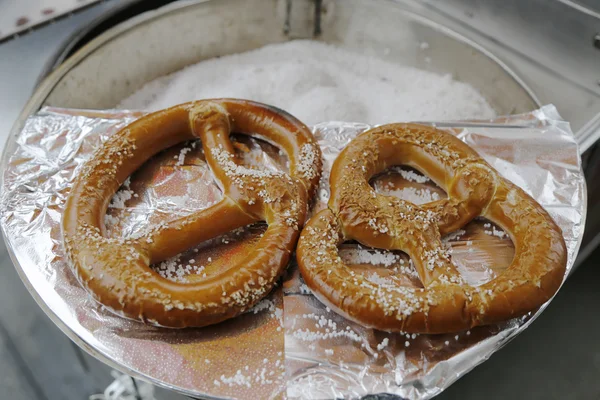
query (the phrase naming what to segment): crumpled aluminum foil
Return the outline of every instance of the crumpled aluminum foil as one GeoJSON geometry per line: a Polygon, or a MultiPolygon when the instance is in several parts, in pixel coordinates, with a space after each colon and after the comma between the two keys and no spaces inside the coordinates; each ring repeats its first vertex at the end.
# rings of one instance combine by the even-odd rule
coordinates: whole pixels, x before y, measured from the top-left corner
{"type": "MultiPolygon", "coordinates": [[[[143,113],[126,111],[91,111],[45,108],[30,118],[3,161],[1,224],[10,253],[26,284],[52,318],[82,347],[118,369],[188,395],[215,398],[270,398],[281,397],[311,399],[358,398],[371,394],[393,394],[406,399],[430,399],[480,363],[526,328],[544,310],[505,323],[473,329],[456,335],[419,335],[391,334],[364,328],[333,313],[312,296],[292,262],[280,286],[247,314],[215,326],[201,329],[171,330],[146,326],[114,315],[92,300],[74,277],[64,259],[60,229],[61,214],[70,185],[80,166],[104,140],[143,113]]],[[[583,234],[586,206],[586,190],[577,145],[568,125],[551,105],[530,113],[487,121],[437,123],[438,128],[448,129],[474,148],[503,175],[524,189],[546,208],[562,228],[568,248],[568,272],[572,267],[583,234]]],[[[131,236],[152,224],[204,208],[218,200],[221,194],[196,142],[185,143],[157,155],[132,176],[114,196],[105,219],[109,235],[131,236]]],[[[472,286],[491,279],[510,263],[515,248],[500,229],[487,221],[477,219],[444,239],[453,252],[453,260],[472,286]]],[[[265,229],[261,223],[212,240],[153,268],[171,279],[185,281],[216,273],[239,259],[265,229]]],[[[360,273],[382,284],[415,284],[414,270],[404,254],[369,249],[350,243],[341,246],[340,253],[360,273]]],[[[418,203],[445,196],[445,192],[414,171],[395,169],[373,179],[374,188],[418,203]]],[[[338,153],[354,136],[370,127],[362,124],[334,122],[316,125],[313,130],[324,152],[325,170],[314,211],[325,205],[328,195],[328,170],[338,153]]],[[[286,158],[272,145],[244,137],[236,137],[236,149],[248,165],[286,170],[286,158]]]]}

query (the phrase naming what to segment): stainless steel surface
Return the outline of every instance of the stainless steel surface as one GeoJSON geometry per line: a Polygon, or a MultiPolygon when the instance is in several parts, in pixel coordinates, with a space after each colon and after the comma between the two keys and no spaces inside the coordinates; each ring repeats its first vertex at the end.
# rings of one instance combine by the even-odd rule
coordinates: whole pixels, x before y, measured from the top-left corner
{"type": "Polygon", "coordinates": [[[592,124],[588,122],[600,114],[600,50],[594,46],[594,38],[600,31],[600,12],[573,1],[563,0],[556,1],[540,0],[507,0],[500,2],[493,0],[448,0],[444,1],[424,0],[422,6],[430,11],[427,15],[435,20],[443,19],[446,25],[469,37],[477,37],[477,42],[504,60],[534,91],[542,103],[554,103],[562,116],[570,122],[584,153],[600,136],[600,122],[592,124]]]}

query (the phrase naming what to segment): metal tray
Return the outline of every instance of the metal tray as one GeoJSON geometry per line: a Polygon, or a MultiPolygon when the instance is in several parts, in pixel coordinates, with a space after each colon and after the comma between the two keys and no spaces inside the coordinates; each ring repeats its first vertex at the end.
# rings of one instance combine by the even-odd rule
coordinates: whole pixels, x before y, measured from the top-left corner
{"type": "MultiPolygon", "coordinates": [[[[475,86],[500,114],[520,113],[537,108],[541,104],[527,85],[498,58],[473,41],[445,27],[453,22],[424,5],[407,1],[372,0],[368,2],[357,0],[287,0],[200,0],[175,3],[163,8],[140,15],[107,30],[83,46],[71,57],[57,67],[40,85],[22,112],[11,133],[4,155],[11,154],[15,138],[22,128],[26,118],[44,106],[101,109],[111,107],[149,81],[206,58],[239,52],[295,38],[312,38],[370,54],[384,54],[393,49],[387,59],[402,64],[442,73],[451,73],[455,78],[475,86]],[[419,47],[423,41],[430,45],[425,51],[419,47]]],[[[25,284],[41,306],[67,335],[85,350],[115,368],[121,368],[88,346],[46,308],[22,273],[25,284]]]]}

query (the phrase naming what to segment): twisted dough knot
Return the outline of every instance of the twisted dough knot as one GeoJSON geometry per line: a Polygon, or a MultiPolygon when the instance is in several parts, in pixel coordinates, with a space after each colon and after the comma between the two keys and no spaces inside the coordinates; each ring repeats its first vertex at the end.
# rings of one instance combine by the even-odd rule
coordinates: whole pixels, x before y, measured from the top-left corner
{"type": "Polygon", "coordinates": [[[311,218],[301,236],[297,251],[298,264],[304,279],[315,295],[339,313],[366,326],[388,331],[416,333],[447,333],[517,317],[535,309],[553,296],[562,282],[566,267],[566,248],[560,229],[542,207],[522,190],[502,177],[473,150],[453,135],[429,127],[413,124],[391,124],[372,129],[355,138],[340,154],[333,165],[330,179],[331,195],[328,207],[311,218]],[[515,256],[510,266],[496,279],[477,287],[467,286],[453,263],[448,250],[442,245],[441,236],[460,228],[478,216],[483,216],[496,223],[509,233],[515,246],[515,256]],[[337,247],[346,240],[355,240],[367,246],[404,251],[410,256],[422,283],[422,288],[376,284],[353,272],[340,258],[337,247]],[[389,167],[400,164],[414,167],[430,177],[447,192],[448,198],[419,206],[395,197],[377,194],[369,184],[369,179],[389,167]]]}
{"type": "Polygon", "coordinates": [[[309,129],[302,123],[283,111],[261,104],[243,100],[220,99],[188,103],[151,114],[139,119],[111,137],[86,164],[74,184],[66,204],[63,219],[63,242],[75,274],[96,300],[114,312],[130,318],[165,327],[205,326],[236,316],[253,306],[270,291],[288,262],[306,218],[308,199],[315,193],[321,172],[321,153],[309,129]],[[103,219],[109,200],[125,179],[155,154],[180,142],[196,138],[201,140],[207,162],[223,192],[222,200],[205,210],[152,227],[133,238],[106,238],[103,219]],[[269,227],[252,252],[242,261],[217,275],[191,283],[174,282],[164,278],[151,269],[150,265],[178,254],[204,241],[257,221],[265,221],[269,227]],[[245,167],[238,162],[229,136],[231,131],[259,137],[277,145],[287,153],[290,163],[289,174],[245,167]]]}

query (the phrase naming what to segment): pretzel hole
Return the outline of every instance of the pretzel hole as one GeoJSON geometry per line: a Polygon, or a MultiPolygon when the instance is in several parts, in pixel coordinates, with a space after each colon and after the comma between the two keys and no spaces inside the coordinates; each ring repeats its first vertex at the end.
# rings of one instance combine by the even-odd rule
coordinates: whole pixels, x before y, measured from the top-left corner
{"type": "Polygon", "coordinates": [[[257,223],[227,233],[218,237],[203,242],[197,246],[176,256],[151,266],[158,273],[165,278],[178,282],[194,283],[220,274],[239,264],[253,249],[268,227],[265,223],[257,223]]]}
{"type": "Polygon", "coordinates": [[[478,286],[490,281],[502,273],[511,263],[514,257],[515,249],[510,237],[498,226],[485,218],[480,217],[475,219],[459,230],[451,233],[442,238],[443,242],[452,248],[452,260],[463,278],[470,286],[478,286]]]}
{"type": "Polygon", "coordinates": [[[246,135],[240,135],[236,134],[232,136],[232,141],[237,155],[242,163],[246,166],[262,170],[268,169],[273,170],[277,170],[288,173],[289,171],[289,159],[286,153],[278,147],[264,140],[246,135]]]}
{"type": "Polygon", "coordinates": [[[112,198],[108,206],[104,222],[109,237],[133,237],[140,236],[152,226],[207,208],[221,199],[222,194],[207,164],[199,141],[190,141],[169,148],[152,157],[130,176],[112,198]]]}
{"type": "Polygon", "coordinates": [[[447,197],[446,192],[438,186],[432,180],[415,169],[407,166],[393,166],[376,175],[370,180],[370,184],[376,192],[384,195],[394,196],[418,205],[433,202],[447,197]]]}
{"type": "Polygon", "coordinates": [[[379,285],[392,287],[397,286],[424,287],[423,286],[409,256],[402,251],[392,250],[378,249],[365,246],[353,241],[348,241],[343,243],[337,248],[340,256],[344,262],[354,273],[362,275],[368,280],[379,285]]]}
{"type": "MultiPolygon", "coordinates": [[[[222,193],[206,162],[200,141],[196,140],[179,144],[161,152],[150,159],[131,175],[111,199],[104,219],[107,237],[135,238],[143,236],[153,226],[205,209],[218,202],[222,197],[222,193]]],[[[250,252],[255,244],[266,230],[267,224],[257,223],[210,240],[175,257],[151,266],[156,271],[165,278],[180,282],[191,282],[211,277],[235,265],[250,252]]],[[[277,147],[262,140],[244,135],[232,135],[232,142],[241,163],[252,168],[288,170],[288,156],[277,147]]]]}
{"type": "MultiPolygon", "coordinates": [[[[200,141],[196,140],[179,144],[163,151],[147,161],[128,179],[114,195],[109,203],[104,222],[109,237],[134,237],[147,230],[149,226],[182,217],[207,208],[219,201],[222,197],[222,193],[206,162],[200,141]]],[[[275,169],[287,172],[289,163],[287,155],[277,147],[265,141],[244,135],[232,135],[232,142],[241,163],[252,168],[263,169],[275,169]]]]}
{"type": "MultiPolygon", "coordinates": [[[[478,286],[490,281],[503,272],[511,263],[514,257],[514,245],[509,236],[498,225],[480,216],[459,230],[451,233],[442,238],[443,242],[452,248],[452,260],[462,277],[470,286],[478,286]]],[[[405,166],[395,166],[385,170],[371,179],[371,185],[377,193],[394,196],[415,204],[423,204],[446,198],[446,192],[427,177],[415,169],[405,166]]]]}

